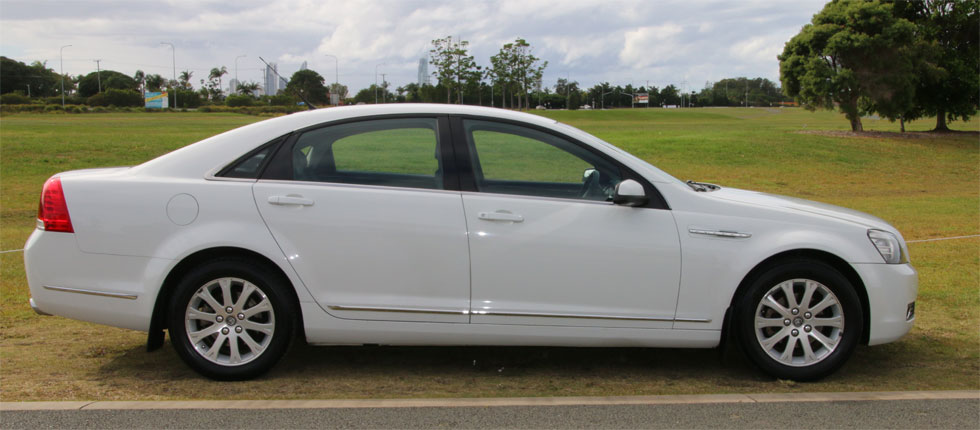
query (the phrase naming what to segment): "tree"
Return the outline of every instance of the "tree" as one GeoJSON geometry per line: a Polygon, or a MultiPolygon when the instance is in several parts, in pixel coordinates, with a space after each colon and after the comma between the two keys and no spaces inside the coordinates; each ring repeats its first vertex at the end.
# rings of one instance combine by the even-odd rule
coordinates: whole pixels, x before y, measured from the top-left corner
{"type": "Polygon", "coordinates": [[[237,87],[237,92],[241,95],[249,96],[253,96],[254,94],[260,87],[258,83],[249,81],[249,82],[240,83],[237,87]]]}
{"type": "Polygon", "coordinates": [[[457,90],[457,99],[459,104],[463,104],[463,81],[468,82],[478,78],[479,73],[473,56],[468,55],[467,47],[469,42],[461,40],[454,40],[451,35],[441,39],[432,40],[433,47],[430,51],[430,61],[437,69],[432,73],[438,80],[439,84],[445,87],[447,96],[447,103],[451,103],[453,89],[457,90]]]}
{"type": "Polygon", "coordinates": [[[181,88],[188,89],[192,88],[190,81],[193,75],[193,72],[189,70],[183,70],[178,76],[178,81],[181,88]]]}
{"type": "Polygon", "coordinates": [[[895,3],[895,15],[913,22],[925,48],[920,51],[930,54],[918,57],[921,61],[917,66],[917,81],[913,108],[903,113],[902,119],[913,119],[928,115],[936,115],[936,131],[948,130],[947,122],[959,119],[966,121],[977,112],[980,94],[980,50],[977,36],[980,32],[980,0],[900,0],[895,3]]]}
{"type": "MultiPolygon", "coordinates": [[[[219,100],[223,97],[222,82],[222,76],[228,73],[226,67],[223,66],[219,68],[212,68],[209,73],[207,81],[201,80],[203,88],[206,92],[207,96],[210,100],[219,100]]],[[[178,84],[182,86],[184,84],[178,84]]]]}
{"type": "Polygon", "coordinates": [[[307,69],[295,72],[291,77],[285,89],[289,93],[293,94],[310,103],[317,104],[326,104],[329,100],[327,96],[327,89],[324,84],[325,80],[320,74],[312,70],[307,69]]]}
{"type": "Polygon", "coordinates": [[[526,108],[529,104],[528,93],[532,86],[541,80],[544,70],[547,66],[547,61],[539,63],[540,59],[531,54],[532,48],[524,39],[518,38],[513,42],[505,44],[496,55],[491,57],[492,70],[495,77],[504,84],[504,92],[513,87],[514,93],[517,97],[517,108],[526,108]]]}
{"type": "Polygon", "coordinates": [[[112,89],[125,90],[138,90],[138,83],[131,77],[122,73],[110,70],[102,70],[99,72],[92,72],[85,76],[79,81],[78,88],[79,95],[83,97],[89,97],[99,92],[99,73],[101,73],[101,84],[102,90],[112,89]]]}
{"type": "Polygon", "coordinates": [[[145,90],[151,92],[160,92],[165,83],[165,79],[161,75],[157,74],[151,74],[145,76],[144,80],[145,84],[145,90]]]}
{"type": "MultiPolygon", "coordinates": [[[[61,75],[46,67],[46,63],[36,61],[29,65],[6,57],[0,57],[0,93],[7,93],[18,91],[36,97],[40,96],[45,97],[60,94],[61,75]]],[[[69,83],[66,79],[66,91],[69,87],[69,83]]]]}
{"type": "Polygon", "coordinates": [[[786,94],[797,99],[805,108],[812,110],[817,108],[832,109],[836,103],[850,122],[853,131],[862,131],[861,116],[863,112],[860,107],[889,106],[888,112],[893,112],[896,100],[909,99],[906,95],[914,91],[913,48],[916,27],[907,20],[894,16],[891,4],[877,1],[833,0],[814,16],[812,23],[807,25],[785,45],[783,53],[779,55],[781,80],[786,94]]]}

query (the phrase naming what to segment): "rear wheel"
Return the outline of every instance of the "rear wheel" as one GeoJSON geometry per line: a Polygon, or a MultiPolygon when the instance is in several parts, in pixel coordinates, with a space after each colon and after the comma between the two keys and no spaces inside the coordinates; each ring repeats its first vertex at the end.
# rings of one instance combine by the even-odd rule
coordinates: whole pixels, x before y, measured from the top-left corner
{"type": "Polygon", "coordinates": [[[209,262],[189,272],[178,284],[169,311],[169,328],[173,345],[183,360],[196,371],[210,378],[222,380],[240,380],[252,378],[269,370],[284,354],[292,337],[293,327],[294,305],[279,277],[260,266],[236,259],[223,259],[209,262]]]}
{"type": "Polygon", "coordinates": [[[777,378],[807,381],[820,379],[834,372],[848,359],[858,342],[863,328],[863,315],[858,296],[850,282],[834,268],[819,261],[795,260],[771,268],[756,278],[738,303],[736,310],[737,332],[740,344],[749,358],[764,371],[777,378]]]}

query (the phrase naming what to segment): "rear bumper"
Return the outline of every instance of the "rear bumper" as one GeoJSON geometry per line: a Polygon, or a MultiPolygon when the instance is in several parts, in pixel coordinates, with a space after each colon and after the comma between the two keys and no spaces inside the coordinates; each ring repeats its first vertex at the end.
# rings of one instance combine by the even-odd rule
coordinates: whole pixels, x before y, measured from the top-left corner
{"type": "Polygon", "coordinates": [[[870,330],[869,335],[869,345],[883,344],[897,340],[909,332],[914,324],[915,318],[914,313],[910,314],[910,304],[915,303],[917,295],[918,279],[916,270],[910,264],[854,264],[853,266],[864,282],[867,290],[870,307],[868,318],[870,330]]]}
{"type": "Polygon", "coordinates": [[[148,330],[156,295],[165,273],[172,261],[164,259],[87,253],[78,250],[74,234],[35,230],[25,245],[24,257],[26,273],[31,295],[30,303],[33,310],[42,315],[54,315],[112,326],[144,331],[148,330]]]}

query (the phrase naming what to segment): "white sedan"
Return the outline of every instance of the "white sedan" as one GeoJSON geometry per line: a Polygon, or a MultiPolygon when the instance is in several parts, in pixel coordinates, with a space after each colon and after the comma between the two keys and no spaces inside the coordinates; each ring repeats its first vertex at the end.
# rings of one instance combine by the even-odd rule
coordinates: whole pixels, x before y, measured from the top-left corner
{"type": "Polygon", "coordinates": [[[867,214],[815,202],[676,179],[645,162],[585,132],[540,116],[482,107],[402,104],[321,109],[267,120],[217,135],[134,167],[60,172],[44,183],[36,229],[26,244],[25,260],[33,307],[37,312],[148,332],[149,350],[162,346],[165,329],[183,361],[202,374],[215,379],[248,379],[271,369],[297,335],[312,344],[624,346],[712,348],[731,337],[763,371],[781,379],[814,380],[834,372],[859,345],[896,341],[912,328],[918,281],[901,234],[886,222],[867,214]]]}

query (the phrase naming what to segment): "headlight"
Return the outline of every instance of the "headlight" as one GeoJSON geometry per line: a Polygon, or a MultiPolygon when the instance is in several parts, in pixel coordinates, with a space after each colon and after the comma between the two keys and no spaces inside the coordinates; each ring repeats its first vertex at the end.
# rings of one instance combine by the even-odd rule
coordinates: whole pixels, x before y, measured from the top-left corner
{"type": "Polygon", "coordinates": [[[901,244],[897,237],[893,234],[885,231],[872,229],[868,231],[868,237],[877,249],[886,263],[891,264],[896,264],[907,263],[908,259],[902,250],[901,244]]]}

